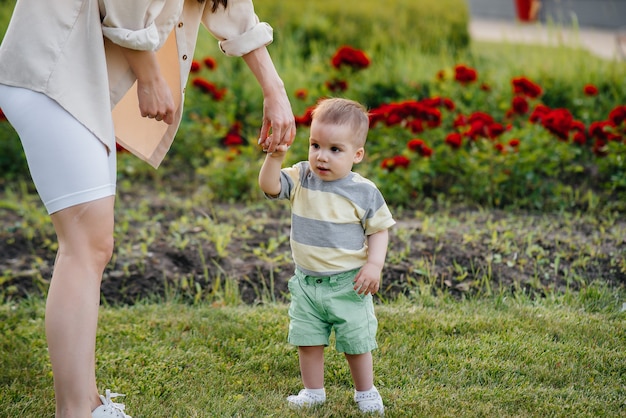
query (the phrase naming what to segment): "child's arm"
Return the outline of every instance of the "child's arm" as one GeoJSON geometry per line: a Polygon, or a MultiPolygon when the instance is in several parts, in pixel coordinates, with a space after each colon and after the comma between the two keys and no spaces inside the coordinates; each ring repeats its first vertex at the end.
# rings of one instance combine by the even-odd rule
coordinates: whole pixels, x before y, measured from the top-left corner
{"type": "Polygon", "coordinates": [[[282,163],[285,157],[288,146],[283,144],[282,144],[277,147],[275,151],[266,155],[264,162],[259,173],[258,181],[259,185],[263,192],[270,196],[278,196],[281,190],[280,177],[282,163]]]}
{"type": "Polygon", "coordinates": [[[374,294],[379,290],[381,275],[386,256],[388,241],[388,230],[383,230],[371,235],[367,236],[368,244],[368,258],[367,262],[361,269],[355,278],[355,284],[354,289],[360,294],[374,294]]]}

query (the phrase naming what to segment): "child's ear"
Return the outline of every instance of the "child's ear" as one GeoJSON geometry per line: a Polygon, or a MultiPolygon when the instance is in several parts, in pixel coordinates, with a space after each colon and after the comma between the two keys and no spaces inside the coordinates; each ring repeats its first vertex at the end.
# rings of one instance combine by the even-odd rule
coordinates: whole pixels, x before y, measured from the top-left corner
{"type": "Polygon", "coordinates": [[[359,147],[361,148],[357,149],[353,160],[354,164],[359,163],[363,160],[365,152],[364,148],[363,147],[359,147]]]}

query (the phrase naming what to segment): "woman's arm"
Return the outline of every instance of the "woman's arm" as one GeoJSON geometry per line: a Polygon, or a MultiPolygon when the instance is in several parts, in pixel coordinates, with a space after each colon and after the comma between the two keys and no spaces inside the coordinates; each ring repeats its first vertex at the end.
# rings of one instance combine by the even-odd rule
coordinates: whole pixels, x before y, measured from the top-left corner
{"type": "Polygon", "coordinates": [[[296,133],[295,118],[283,83],[277,72],[266,47],[260,47],[242,56],[247,65],[251,70],[261,87],[264,96],[263,115],[263,122],[260,134],[259,142],[265,150],[271,153],[275,151],[277,146],[282,145],[289,146],[293,141],[296,133]]]}
{"type": "Polygon", "coordinates": [[[137,78],[137,91],[141,116],[146,117],[153,118],[158,121],[162,120],[168,124],[172,124],[174,120],[175,107],[173,97],[170,88],[161,73],[160,67],[156,58],[155,52],[151,51],[141,51],[122,47],[124,55],[134,73],[137,78]]]}

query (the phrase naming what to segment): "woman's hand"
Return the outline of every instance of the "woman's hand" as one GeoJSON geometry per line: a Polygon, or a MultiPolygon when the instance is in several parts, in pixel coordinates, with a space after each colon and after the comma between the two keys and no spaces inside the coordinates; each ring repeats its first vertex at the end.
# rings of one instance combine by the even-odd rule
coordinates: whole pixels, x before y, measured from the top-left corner
{"type": "Polygon", "coordinates": [[[124,55],[137,78],[137,92],[140,112],[142,117],[153,118],[158,121],[163,121],[168,124],[172,124],[174,120],[175,106],[172,93],[161,72],[155,53],[151,51],[142,51],[123,48],[124,55]]]}
{"type": "Polygon", "coordinates": [[[261,47],[248,53],[242,57],[255,76],[262,89],[264,98],[263,119],[259,140],[259,144],[269,153],[274,152],[279,145],[290,146],[295,138],[296,131],[295,120],[291,106],[283,84],[265,47],[261,47]]]}
{"type": "Polygon", "coordinates": [[[158,77],[157,79],[149,81],[138,79],[137,91],[140,110],[142,117],[154,118],[157,121],[163,121],[168,124],[174,123],[174,102],[171,90],[163,77],[158,77]]]}
{"type": "Polygon", "coordinates": [[[283,89],[282,94],[278,94],[274,96],[264,97],[264,101],[263,122],[260,134],[259,142],[264,149],[271,153],[277,150],[277,147],[282,145],[284,150],[291,145],[294,139],[296,130],[295,121],[289,100],[283,89]]]}

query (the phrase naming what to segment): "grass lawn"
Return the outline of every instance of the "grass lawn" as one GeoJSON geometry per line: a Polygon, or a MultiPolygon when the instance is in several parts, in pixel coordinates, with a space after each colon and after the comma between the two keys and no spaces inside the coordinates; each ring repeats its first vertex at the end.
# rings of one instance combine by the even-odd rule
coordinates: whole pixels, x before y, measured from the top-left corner
{"type": "MultiPolygon", "coordinates": [[[[380,347],[375,353],[376,384],[385,399],[387,417],[487,417],[504,416],[527,417],[623,417],[626,404],[626,314],[622,312],[589,313],[578,301],[563,297],[534,302],[529,299],[500,297],[459,301],[444,297],[415,296],[412,301],[408,299],[378,306],[380,347]]],[[[282,416],[348,417],[359,416],[352,400],[352,387],[346,361],[330,346],[326,351],[326,404],[305,413],[289,409],[284,397],[301,389],[296,350],[286,343],[287,311],[285,304],[258,306],[189,305],[174,303],[153,304],[141,303],[131,307],[102,307],[97,351],[99,386],[128,395],[123,401],[132,417],[257,417],[282,416]]],[[[43,325],[43,301],[35,299],[0,306],[1,347],[0,354],[0,417],[52,417],[54,410],[51,370],[47,354],[43,325]]]]}

